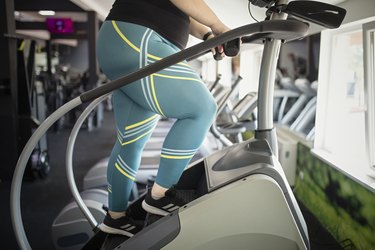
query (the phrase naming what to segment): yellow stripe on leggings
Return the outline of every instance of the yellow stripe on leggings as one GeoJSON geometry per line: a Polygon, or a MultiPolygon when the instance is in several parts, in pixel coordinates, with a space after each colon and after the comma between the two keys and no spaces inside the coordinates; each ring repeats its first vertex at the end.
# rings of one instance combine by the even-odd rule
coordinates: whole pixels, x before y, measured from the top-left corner
{"type": "Polygon", "coordinates": [[[122,139],[118,134],[117,136],[118,140],[120,143],[121,145],[122,143],[122,139]]]}
{"type": "Polygon", "coordinates": [[[194,155],[184,156],[173,156],[161,154],[162,159],[163,158],[172,159],[184,159],[191,158],[195,155],[193,154],[194,155]]]}
{"type": "MultiPolygon", "coordinates": [[[[120,37],[132,48],[139,53],[140,53],[140,49],[136,46],[128,39],[126,37],[121,31],[114,20],[112,20],[112,24],[114,28],[120,37]]],[[[151,54],[147,53],[147,57],[151,58],[155,60],[159,60],[164,59],[159,57],[158,57],[151,54]]],[[[190,69],[190,65],[185,63],[179,62],[181,63],[177,63],[181,65],[188,66],[190,69]]]]}
{"type": "Polygon", "coordinates": [[[156,74],[156,73],[152,75],[165,78],[177,79],[182,80],[187,80],[201,82],[201,80],[194,78],[185,77],[175,76],[160,74],[156,74]]]}
{"type": "Polygon", "coordinates": [[[145,136],[153,131],[153,127],[152,129],[145,133],[132,140],[122,143],[120,142],[122,146],[133,143],[134,142],[145,136]]]}
{"type": "Polygon", "coordinates": [[[161,115],[165,117],[165,116],[160,107],[159,103],[157,99],[156,94],[154,83],[154,79],[153,75],[150,76],[151,82],[151,86],[152,90],[153,98],[156,104],[158,110],[161,115]]]}
{"type": "Polygon", "coordinates": [[[130,125],[125,127],[125,130],[131,129],[137,127],[146,123],[150,121],[151,120],[155,119],[158,115],[156,114],[157,115],[153,115],[153,116],[146,119],[140,122],[130,125]]]}
{"type": "Polygon", "coordinates": [[[126,173],[116,162],[115,165],[115,166],[119,172],[120,172],[125,176],[130,179],[134,181],[135,179],[135,178],[126,173]]]}

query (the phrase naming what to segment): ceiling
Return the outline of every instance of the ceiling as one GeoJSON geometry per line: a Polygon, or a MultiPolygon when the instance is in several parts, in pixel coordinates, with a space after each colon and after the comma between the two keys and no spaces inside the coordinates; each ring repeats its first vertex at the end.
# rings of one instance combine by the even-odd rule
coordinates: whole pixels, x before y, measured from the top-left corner
{"type": "MultiPolygon", "coordinates": [[[[25,0],[15,0],[16,10],[16,19],[21,21],[42,22],[44,21],[46,17],[39,15],[37,11],[41,8],[39,7],[44,5],[44,9],[52,9],[56,11],[55,17],[66,17],[68,16],[77,22],[87,22],[87,14],[83,11],[94,11],[97,13],[99,20],[104,20],[112,6],[112,5],[115,0],[58,0],[51,1],[47,0],[35,0],[31,1],[25,0]]],[[[248,1],[244,0],[204,0],[221,20],[230,28],[235,28],[247,24],[255,22],[249,13],[248,6],[248,1]]],[[[265,13],[264,9],[251,5],[251,12],[254,17],[259,20],[263,20],[265,13]]],[[[338,4],[347,0],[320,0],[318,1],[334,4],[338,4]]],[[[191,37],[188,44],[190,46],[199,42],[196,38],[191,37]]]]}
{"type": "MultiPolygon", "coordinates": [[[[210,7],[225,24],[226,23],[229,27],[234,28],[248,23],[253,22],[248,12],[248,1],[244,0],[204,0],[210,7]]],[[[106,0],[102,1],[92,0],[69,0],[74,3],[83,9],[88,10],[92,10],[96,11],[101,19],[103,20],[108,13],[114,1],[115,0],[106,0]]],[[[262,9],[252,5],[251,10],[254,16],[260,19],[264,16],[264,9],[262,9]]],[[[347,0],[319,0],[320,2],[324,2],[332,4],[338,4],[343,2],[347,0]]]]}
{"type": "MultiPolygon", "coordinates": [[[[248,1],[244,0],[204,0],[216,14],[227,26],[231,28],[235,28],[243,25],[255,22],[252,18],[249,13],[248,6],[248,1]]],[[[81,8],[87,10],[92,10],[96,11],[100,19],[104,20],[110,9],[114,1],[115,0],[96,1],[98,0],[69,0],[74,3],[81,8]]],[[[264,19],[265,15],[264,9],[251,5],[251,12],[254,17],[259,20],[264,19]]],[[[338,4],[343,2],[347,0],[320,0],[318,1],[333,4],[338,4]]],[[[199,42],[196,38],[191,37],[189,41],[188,46],[190,46],[199,42]]]]}
{"type": "MultiPolygon", "coordinates": [[[[24,21],[41,21],[44,17],[38,14],[37,11],[41,9],[50,9],[56,11],[56,16],[68,16],[77,21],[85,21],[85,13],[81,10],[91,11],[95,11],[100,19],[104,20],[112,6],[112,5],[115,0],[57,0],[53,1],[41,0],[35,0],[31,1],[23,0],[15,0],[16,10],[23,15],[24,21]],[[69,12],[68,9],[74,10],[69,12]]],[[[244,0],[204,0],[224,23],[231,28],[233,28],[253,22],[255,21],[250,17],[248,9],[248,1],[244,0]]],[[[251,11],[254,17],[258,19],[264,19],[264,9],[251,5],[251,11]]],[[[320,0],[318,1],[334,4],[338,4],[347,0],[320,0]]]]}

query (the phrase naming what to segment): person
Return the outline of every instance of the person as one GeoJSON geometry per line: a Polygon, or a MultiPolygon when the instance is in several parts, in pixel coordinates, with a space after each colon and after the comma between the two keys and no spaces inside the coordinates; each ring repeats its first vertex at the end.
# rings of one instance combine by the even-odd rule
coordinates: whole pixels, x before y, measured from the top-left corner
{"type": "MultiPolygon", "coordinates": [[[[104,232],[123,235],[131,237],[141,229],[126,214],[129,196],[140,164],[142,151],[160,117],[172,118],[176,120],[165,138],[161,151],[159,168],[154,185],[148,191],[142,205],[147,212],[164,216],[183,205],[183,201],[174,196],[173,185],[177,183],[185,168],[202,143],[216,115],[216,103],[197,73],[185,61],[172,66],[123,87],[113,92],[113,107],[117,131],[117,139],[110,156],[107,173],[109,197],[108,202],[109,210],[99,228],[104,232]]],[[[97,58],[102,71],[110,80],[114,80],[180,51],[186,46],[190,34],[198,38],[206,40],[229,30],[203,0],[116,0],[100,29],[97,40],[97,58]]],[[[221,46],[217,53],[224,53],[221,46]]]]}

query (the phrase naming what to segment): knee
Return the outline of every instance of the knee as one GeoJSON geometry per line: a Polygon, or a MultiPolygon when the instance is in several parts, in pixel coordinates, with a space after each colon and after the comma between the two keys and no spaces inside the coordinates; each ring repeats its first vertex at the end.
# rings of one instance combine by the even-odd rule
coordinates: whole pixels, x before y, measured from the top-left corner
{"type": "Polygon", "coordinates": [[[178,98],[180,105],[172,107],[171,105],[171,110],[175,111],[175,114],[177,114],[176,118],[180,119],[184,119],[189,118],[194,120],[198,120],[202,122],[211,124],[213,120],[216,116],[217,106],[215,100],[209,91],[205,87],[203,84],[196,84],[191,87],[193,88],[188,89],[181,95],[178,98]]]}
{"type": "Polygon", "coordinates": [[[207,101],[207,103],[205,107],[204,113],[206,114],[204,115],[210,116],[212,119],[216,117],[217,109],[218,108],[215,100],[211,95],[210,97],[207,101]]]}
{"type": "Polygon", "coordinates": [[[212,123],[216,116],[217,109],[217,105],[214,98],[210,95],[203,100],[197,100],[196,111],[197,116],[201,119],[203,119],[207,121],[210,125],[212,123]]]}

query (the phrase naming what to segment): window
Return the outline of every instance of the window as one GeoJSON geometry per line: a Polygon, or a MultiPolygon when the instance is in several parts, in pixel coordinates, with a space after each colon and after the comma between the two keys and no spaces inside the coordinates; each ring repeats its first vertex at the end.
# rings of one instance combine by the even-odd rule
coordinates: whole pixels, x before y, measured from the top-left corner
{"type": "Polygon", "coordinates": [[[371,18],[345,25],[335,30],[326,30],[322,32],[318,84],[318,97],[316,123],[316,132],[313,151],[319,157],[368,186],[374,185],[375,181],[368,175],[375,174],[371,169],[370,156],[374,154],[374,149],[370,147],[374,140],[374,134],[368,125],[374,126],[374,94],[368,95],[367,89],[372,86],[372,93],[374,84],[373,79],[369,80],[369,75],[373,77],[374,71],[374,66],[364,62],[364,55],[368,53],[368,48],[364,44],[362,24],[375,20],[375,18],[371,18]]]}
{"type": "Polygon", "coordinates": [[[366,23],[363,27],[364,53],[364,63],[365,73],[364,77],[365,81],[365,97],[367,101],[366,124],[366,129],[368,136],[366,136],[367,141],[368,155],[371,168],[375,171],[375,21],[370,23],[366,23]]]}
{"type": "Polygon", "coordinates": [[[263,50],[263,46],[259,45],[241,45],[245,48],[241,48],[240,67],[240,74],[243,78],[242,82],[244,83],[239,86],[239,98],[243,98],[247,93],[252,92],[258,92],[259,78],[260,68],[263,50]]]}

